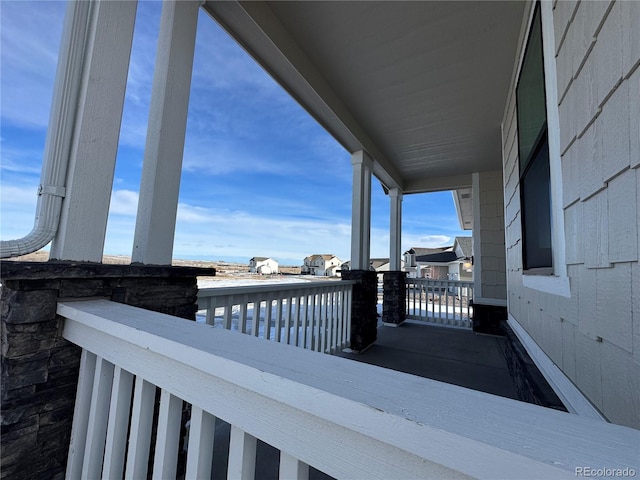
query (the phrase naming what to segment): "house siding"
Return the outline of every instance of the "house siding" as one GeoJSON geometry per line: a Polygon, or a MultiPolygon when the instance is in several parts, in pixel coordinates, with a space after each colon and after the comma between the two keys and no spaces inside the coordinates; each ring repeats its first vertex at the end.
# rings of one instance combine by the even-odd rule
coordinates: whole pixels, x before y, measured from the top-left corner
{"type": "Polygon", "coordinates": [[[511,89],[503,124],[503,164],[509,313],[604,415],[612,422],[640,428],[640,266],[638,262],[640,231],[639,191],[640,181],[640,31],[640,2],[557,2],[553,11],[557,76],[562,197],[566,262],[570,286],[570,298],[523,287],[521,226],[515,90],[511,89]]]}
{"type": "Polygon", "coordinates": [[[473,232],[474,240],[474,259],[476,271],[481,273],[476,278],[476,287],[474,303],[482,303],[485,298],[504,303],[506,299],[505,251],[504,208],[504,200],[501,194],[503,181],[501,171],[494,172],[483,172],[474,174],[473,182],[474,194],[474,228],[473,232]]]}

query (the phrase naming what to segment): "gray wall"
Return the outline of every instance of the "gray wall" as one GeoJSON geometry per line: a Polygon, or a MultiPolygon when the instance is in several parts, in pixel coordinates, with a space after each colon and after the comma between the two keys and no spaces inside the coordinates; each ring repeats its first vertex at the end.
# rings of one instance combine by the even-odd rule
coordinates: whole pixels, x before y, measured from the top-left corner
{"type": "Polygon", "coordinates": [[[473,201],[474,215],[473,244],[475,280],[474,303],[487,303],[504,306],[507,296],[505,267],[505,243],[503,190],[502,171],[473,173],[473,201]]]}
{"type": "Polygon", "coordinates": [[[512,89],[503,125],[503,159],[505,183],[505,211],[509,313],[520,323],[547,354],[610,421],[640,428],[640,265],[638,261],[640,217],[640,126],[640,2],[557,2],[553,9],[560,130],[560,149],[562,204],[566,261],[571,293],[570,298],[547,293],[523,286],[515,97],[512,89]]]}

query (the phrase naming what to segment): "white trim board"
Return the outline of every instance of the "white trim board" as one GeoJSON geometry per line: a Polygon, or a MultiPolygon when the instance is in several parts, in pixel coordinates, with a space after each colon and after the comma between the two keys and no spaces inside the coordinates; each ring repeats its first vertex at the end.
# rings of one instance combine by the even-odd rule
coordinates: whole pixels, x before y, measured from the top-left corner
{"type": "Polygon", "coordinates": [[[554,295],[562,296],[567,298],[571,298],[570,281],[568,276],[553,276],[531,275],[523,274],[522,277],[523,286],[529,288],[546,293],[554,295]]]}
{"type": "Polygon", "coordinates": [[[606,418],[596,409],[582,393],[545,353],[537,344],[533,339],[510,313],[507,322],[518,338],[544,377],[570,413],[607,422],[606,418]]]}

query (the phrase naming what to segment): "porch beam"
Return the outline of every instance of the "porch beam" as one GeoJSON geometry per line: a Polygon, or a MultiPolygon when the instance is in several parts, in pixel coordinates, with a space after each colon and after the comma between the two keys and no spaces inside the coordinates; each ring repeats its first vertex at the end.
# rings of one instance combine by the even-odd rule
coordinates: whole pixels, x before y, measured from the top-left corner
{"type": "Polygon", "coordinates": [[[397,271],[401,270],[401,254],[402,256],[401,246],[402,234],[401,236],[402,224],[402,209],[403,193],[399,189],[395,188],[389,191],[390,205],[390,263],[389,267],[390,271],[397,271]]]}
{"type": "Polygon", "coordinates": [[[163,4],[153,84],[142,176],[131,262],[156,265],[170,265],[172,259],[180,182],[193,63],[198,12],[201,1],[168,1],[163,4]]]}
{"type": "Polygon", "coordinates": [[[80,93],[73,127],[74,135],[71,141],[68,174],[58,230],[51,247],[50,254],[51,259],[98,262],[102,260],[110,199],[111,195],[130,57],[137,2],[120,2],[99,1],[91,3],[87,13],[89,21],[86,36],[75,38],[76,42],[85,42],[86,47],[84,64],[79,75],[80,93]]]}
{"type": "Polygon", "coordinates": [[[404,194],[421,193],[452,190],[455,190],[463,188],[468,188],[472,186],[472,174],[462,174],[458,175],[445,177],[438,177],[420,178],[406,181],[403,190],[404,194]]]}
{"type": "Polygon", "coordinates": [[[371,182],[373,162],[367,153],[361,150],[352,154],[351,160],[353,168],[352,213],[351,254],[351,270],[368,270],[370,259],[370,234],[371,212],[371,182]]]}

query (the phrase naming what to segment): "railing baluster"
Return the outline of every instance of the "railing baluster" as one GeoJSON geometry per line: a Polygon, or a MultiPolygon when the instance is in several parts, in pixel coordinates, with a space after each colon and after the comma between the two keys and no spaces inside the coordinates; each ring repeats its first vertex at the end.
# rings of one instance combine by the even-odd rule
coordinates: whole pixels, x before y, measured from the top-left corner
{"type": "Polygon", "coordinates": [[[332,353],[336,352],[338,343],[339,330],[338,315],[338,308],[336,294],[335,290],[331,288],[331,292],[332,318],[332,327],[333,331],[331,349],[332,353]]]}
{"type": "Polygon", "coordinates": [[[290,344],[291,325],[291,321],[293,309],[293,295],[290,295],[287,299],[284,322],[284,343],[290,344]]]}
{"type": "Polygon", "coordinates": [[[314,351],[319,351],[319,317],[317,309],[317,303],[318,295],[314,292],[311,296],[311,302],[310,306],[311,312],[311,337],[310,348],[314,351]]]}
{"type": "Polygon", "coordinates": [[[341,299],[341,295],[339,290],[335,288],[334,296],[334,300],[336,304],[336,326],[337,324],[336,333],[336,350],[341,350],[342,346],[343,326],[343,312],[341,299]]]}
{"type": "Polygon", "coordinates": [[[451,324],[449,317],[449,282],[446,282],[445,293],[445,314],[446,324],[451,324]]]}
{"type": "Polygon", "coordinates": [[[252,330],[251,332],[254,337],[259,337],[259,332],[261,312],[261,306],[262,302],[261,298],[257,296],[258,297],[254,298],[253,305],[252,326],[252,330]]]}
{"type": "Polygon", "coordinates": [[[257,439],[232,424],[231,429],[229,450],[227,479],[252,480],[255,476],[255,466],[257,439]]]}
{"type": "Polygon", "coordinates": [[[146,478],[149,458],[150,444],[153,417],[155,394],[155,386],[140,377],[136,377],[133,404],[131,418],[131,428],[127,456],[127,463],[125,471],[125,479],[129,479],[134,480],[142,478],[146,478]]]}
{"type": "Polygon", "coordinates": [[[309,476],[309,466],[290,455],[285,452],[281,451],[280,454],[279,479],[282,480],[308,480],[309,476]]]}
{"type": "Polygon", "coordinates": [[[300,291],[295,291],[295,307],[293,311],[293,318],[292,316],[294,330],[293,334],[293,345],[298,346],[299,339],[300,335],[301,321],[301,299],[302,299],[300,291]]]}
{"type": "Polygon", "coordinates": [[[87,426],[87,437],[85,447],[85,456],[82,469],[82,478],[99,478],[101,474],[104,456],[105,445],[112,385],[113,385],[114,365],[98,356],[96,363],[95,373],[92,392],[89,422],[87,426]]]}
{"type": "Polygon", "coordinates": [[[345,324],[345,313],[343,292],[340,289],[336,290],[336,295],[338,306],[338,322],[339,326],[338,335],[338,342],[337,346],[339,350],[343,350],[344,346],[345,330],[344,332],[345,324]]]}
{"type": "Polygon", "coordinates": [[[213,453],[215,428],[215,417],[199,408],[194,405],[192,409],[190,421],[189,440],[187,454],[186,474],[185,476],[187,480],[207,479],[211,478],[211,473],[213,453]]]}
{"type": "Polygon", "coordinates": [[[273,300],[271,295],[267,295],[265,303],[265,308],[264,331],[264,338],[267,340],[271,340],[271,330],[272,314],[273,300]]]}
{"type": "Polygon", "coordinates": [[[441,282],[437,282],[438,294],[438,323],[442,323],[442,291],[441,282]]]}
{"type": "Polygon", "coordinates": [[[205,309],[206,307],[206,324],[211,325],[215,325],[215,313],[216,297],[210,297],[206,299],[205,309]]]}
{"type": "Polygon", "coordinates": [[[129,424],[129,416],[131,408],[133,381],[133,375],[117,366],[115,369],[106,439],[106,443],[103,469],[102,474],[103,478],[122,478],[124,471],[124,463],[127,441],[127,436],[129,424]]]}
{"type": "Polygon", "coordinates": [[[283,298],[278,298],[276,308],[275,336],[275,342],[281,342],[282,319],[283,307],[283,298]]]}
{"type": "Polygon", "coordinates": [[[345,346],[350,348],[351,344],[350,339],[351,341],[351,326],[352,304],[352,289],[347,289],[347,309],[346,336],[345,340],[346,342],[345,346]]]}
{"type": "Polygon", "coordinates": [[[331,315],[331,295],[328,289],[325,293],[325,322],[326,328],[325,332],[326,340],[326,346],[324,351],[327,353],[331,353],[332,349],[331,338],[332,340],[332,331],[333,325],[331,315]]]}
{"type": "Polygon", "coordinates": [[[324,292],[321,290],[318,295],[318,351],[324,353],[326,344],[325,342],[326,328],[324,320],[324,303],[325,301],[324,296],[324,292]]]}
{"type": "Polygon", "coordinates": [[[91,405],[91,395],[93,388],[97,356],[83,348],[81,356],[78,385],[77,389],[70,444],[66,473],[66,478],[73,479],[80,479],[82,475],[82,466],[84,458],[84,452],[91,405]]]}
{"type": "Polygon", "coordinates": [[[233,310],[233,297],[231,294],[227,299],[226,304],[224,309],[223,322],[223,327],[227,330],[231,330],[233,310]]]}
{"type": "Polygon", "coordinates": [[[238,329],[242,334],[247,332],[246,326],[247,328],[247,313],[249,300],[247,293],[241,297],[240,304],[240,313],[238,329]]]}
{"type": "Polygon", "coordinates": [[[181,422],[183,401],[166,390],[162,389],[161,396],[157,432],[154,462],[152,478],[155,480],[159,480],[176,477],[178,450],[181,422]]]}
{"type": "Polygon", "coordinates": [[[307,344],[309,336],[308,332],[309,314],[309,296],[307,293],[303,293],[302,300],[302,313],[301,326],[302,332],[301,345],[303,348],[307,348],[307,344]]]}

